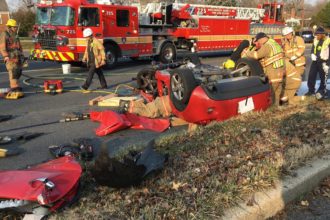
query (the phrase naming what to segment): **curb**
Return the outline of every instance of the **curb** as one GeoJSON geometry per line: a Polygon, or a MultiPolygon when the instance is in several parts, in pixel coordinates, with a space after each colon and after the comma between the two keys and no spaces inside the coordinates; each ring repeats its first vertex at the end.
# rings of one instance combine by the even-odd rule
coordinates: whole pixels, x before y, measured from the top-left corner
{"type": "Polygon", "coordinates": [[[254,198],[255,204],[252,206],[247,206],[246,204],[247,202],[238,204],[238,206],[230,209],[226,210],[222,218],[228,220],[252,220],[266,219],[271,217],[275,215],[285,207],[285,205],[301,196],[310,191],[318,185],[320,181],[330,175],[330,155],[327,155],[313,161],[307,162],[305,166],[296,170],[296,177],[285,177],[284,180],[280,181],[276,184],[274,189],[271,189],[268,191],[254,193],[254,198]]]}

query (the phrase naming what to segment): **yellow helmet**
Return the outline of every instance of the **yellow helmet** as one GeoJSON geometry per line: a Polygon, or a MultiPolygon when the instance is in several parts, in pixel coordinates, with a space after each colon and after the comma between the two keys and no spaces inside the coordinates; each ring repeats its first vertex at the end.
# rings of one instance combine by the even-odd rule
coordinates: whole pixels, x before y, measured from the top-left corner
{"type": "Polygon", "coordinates": [[[9,19],[7,22],[6,26],[12,27],[16,27],[17,25],[17,24],[16,20],[12,19],[9,19]]]}
{"type": "Polygon", "coordinates": [[[233,69],[235,66],[235,62],[233,60],[229,59],[223,63],[224,68],[227,69],[233,69]]]}

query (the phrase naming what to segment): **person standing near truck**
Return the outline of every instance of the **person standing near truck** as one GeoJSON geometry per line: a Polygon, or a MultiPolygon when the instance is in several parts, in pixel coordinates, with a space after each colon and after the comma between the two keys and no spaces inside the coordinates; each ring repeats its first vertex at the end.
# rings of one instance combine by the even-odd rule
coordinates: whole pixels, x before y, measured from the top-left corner
{"type": "Polygon", "coordinates": [[[285,55],[285,60],[286,72],[285,81],[286,79],[284,95],[281,99],[284,102],[289,102],[290,105],[300,100],[299,97],[295,96],[296,92],[300,88],[302,79],[301,78],[305,71],[306,59],[304,55],[305,49],[305,44],[303,38],[294,35],[294,30],[290,27],[285,27],[282,31],[282,37],[283,35],[282,44],[285,55]]]}
{"type": "Polygon", "coordinates": [[[88,76],[85,82],[81,87],[82,90],[87,90],[89,87],[92,81],[95,72],[98,75],[101,86],[101,89],[107,89],[107,83],[104,76],[103,72],[101,68],[103,66],[106,64],[106,60],[104,47],[100,41],[96,39],[93,35],[93,31],[89,28],[86,28],[83,32],[83,37],[88,39],[87,40],[87,45],[82,61],[87,63],[87,65],[89,68],[88,76]]]}
{"type": "Polygon", "coordinates": [[[9,76],[10,88],[12,92],[16,91],[20,92],[23,90],[20,86],[18,81],[22,73],[22,60],[23,52],[21,44],[18,35],[17,36],[18,26],[16,20],[12,19],[9,19],[6,24],[7,30],[3,32],[0,36],[0,52],[4,60],[9,76]]]}
{"type": "Polygon", "coordinates": [[[316,95],[316,98],[320,100],[327,97],[327,91],[326,86],[330,63],[330,38],[327,37],[325,31],[322,27],[318,27],[315,32],[315,36],[312,48],[311,55],[312,62],[309,73],[308,80],[308,91],[305,95],[307,96],[316,95]],[[316,78],[319,73],[320,80],[320,85],[315,95],[315,90],[316,78]]]}

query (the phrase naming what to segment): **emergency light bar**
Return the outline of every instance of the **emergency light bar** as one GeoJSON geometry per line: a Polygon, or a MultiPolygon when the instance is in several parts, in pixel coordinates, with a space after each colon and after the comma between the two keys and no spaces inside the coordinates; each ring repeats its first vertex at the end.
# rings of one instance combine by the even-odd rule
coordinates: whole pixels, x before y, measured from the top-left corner
{"type": "Polygon", "coordinates": [[[39,2],[37,3],[41,4],[52,5],[54,3],[63,3],[63,0],[39,0],[39,2]]]}

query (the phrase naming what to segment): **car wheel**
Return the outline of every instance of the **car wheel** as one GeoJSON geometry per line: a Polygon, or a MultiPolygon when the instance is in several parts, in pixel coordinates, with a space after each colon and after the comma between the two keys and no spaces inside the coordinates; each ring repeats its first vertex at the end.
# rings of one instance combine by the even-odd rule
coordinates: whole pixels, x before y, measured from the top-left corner
{"type": "Polygon", "coordinates": [[[159,55],[159,60],[163,63],[169,63],[176,59],[176,50],[175,46],[171,43],[168,42],[163,45],[159,55]]]}
{"type": "Polygon", "coordinates": [[[114,47],[115,46],[110,45],[106,45],[105,49],[106,61],[106,68],[111,69],[109,68],[113,68],[117,65],[118,57],[118,56],[114,47]]]}
{"type": "Polygon", "coordinates": [[[264,72],[262,67],[259,61],[251,58],[241,58],[237,61],[235,70],[243,69],[243,72],[242,70],[241,75],[246,76],[264,76],[264,72]],[[246,67],[248,68],[245,68],[246,67]]]}
{"type": "Polygon", "coordinates": [[[173,104],[179,111],[183,111],[186,107],[187,106],[192,92],[195,88],[197,84],[192,71],[189,69],[176,69],[169,72],[171,73],[170,84],[170,98],[173,104]]]}
{"type": "Polygon", "coordinates": [[[146,93],[151,94],[155,94],[157,91],[157,81],[155,78],[155,70],[151,68],[145,68],[138,72],[137,77],[137,82],[138,88],[145,92],[146,93]]]}

